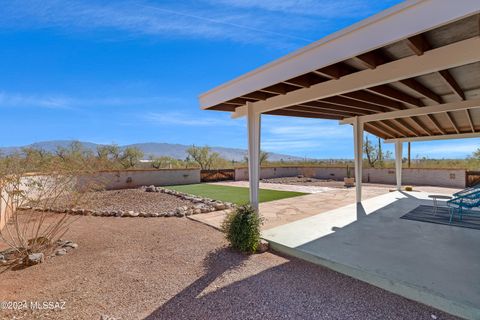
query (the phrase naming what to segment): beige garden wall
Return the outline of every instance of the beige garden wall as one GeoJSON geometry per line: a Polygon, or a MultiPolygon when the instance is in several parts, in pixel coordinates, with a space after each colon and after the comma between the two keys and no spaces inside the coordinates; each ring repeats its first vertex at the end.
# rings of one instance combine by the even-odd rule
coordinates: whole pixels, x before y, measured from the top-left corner
{"type": "MultiPolygon", "coordinates": [[[[118,189],[133,188],[148,185],[164,186],[169,185],[191,184],[200,183],[200,170],[196,169],[162,169],[158,170],[133,170],[111,171],[105,171],[96,173],[93,177],[98,184],[108,190],[113,189],[118,189]]],[[[79,183],[81,185],[85,181],[92,179],[92,175],[81,179],[79,183]]]]}
{"type": "MultiPolygon", "coordinates": [[[[457,188],[465,188],[466,171],[463,169],[404,169],[402,171],[402,185],[420,185],[437,186],[457,188]]],[[[346,167],[269,167],[261,169],[261,179],[285,177],[292,177],[300,175],[322,179],[342,180],[346,175],[346,167]]],[[[395,184],[395,169],[382,169],[364,168],[362,181],[365,182],[387,184],[395,184]]],[[[248,168],[237,168],[235,171],[236,180],[248,180],[248,168]]],[[[354,171],[351,167],[351,175],[354,176],[354,171]]]]}
{"type": "Polygon", "coordinates": [[[6,197],[2,188],[0,186],[0,192],[4,196],[0,197],[0,230],[4,227],[7,221],[10,216],[9,207],[5,201],[4,198],[6,198],[6,197]]]}
{"type": "MultiPolygon", "coordinates": [[[[109,189],[122,189],[139,187],[145,185],[154,185],[158,186],[167,185],[175,185],[200,183],[200,170],[196,169],[168,169],[164,170],[136,170],[108,171],[98,172],[93,175],[85,176],[71,180],[67,183],[73,183],[72,187],[92,186],[92,181],[102,188],[109,189]]],[[[0,230],[4,227],[10,216],[11,207],[7,211],[7,205],[3,199],[0,199],[0,230]]],[[[32,179],[39,179],[43,185],[48,185],[50,179],[54,184],[58,180],[52,179],[46,176],[38,175],[33,174],[25,177],[26,182],[32,179]]],[[[28,191],[28,196],[32,198],[36,196],[34,188],[28,191]]],[[[3,192],[0,187],[0,192],[3,192]]]]}

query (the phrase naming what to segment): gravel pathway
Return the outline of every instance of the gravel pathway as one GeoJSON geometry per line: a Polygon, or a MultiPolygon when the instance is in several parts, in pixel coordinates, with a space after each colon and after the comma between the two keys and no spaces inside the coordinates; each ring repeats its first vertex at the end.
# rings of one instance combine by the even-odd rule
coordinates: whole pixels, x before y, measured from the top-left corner
{"type": "MultiPolygon", "coordinates": [[[[99,319],[103,315],[119,319],[340,319],[419,319],[432,320],[432,313],[439,319],[456,319],[451,316],[332,271],[306,262],[269,253],[247,256],[232,251],[225,247],[224,236],[211,228],[187,219],[118,219],[82,216],[75,223],[66,237],[79,244],[79,248],[64,256],[51,259],[42,264],[19,271],[10,271],[0,275],[0,300],[65,301],[65,311],[24,311],[15,313],[16,319],[99,319]]],[[[12,319],[13,313],[0,310],[0,319],[12,319]]]]}
{"type": "MultiPolygon", "coordinates": [[[[81,200],[78,206],[85,209],[100,211],[111,211],[115,210],[143,212],[151,213],[153,212],[162,213],[170,211],[182,206],[189,206],[194,203],[172,195],[156,192],[146,192],[140,189],[123,189],[121,190],[112,190],[92,192],[87,193],[81,200]]],[[[60,207],[61,199],[58,204],[60,207]]]]}

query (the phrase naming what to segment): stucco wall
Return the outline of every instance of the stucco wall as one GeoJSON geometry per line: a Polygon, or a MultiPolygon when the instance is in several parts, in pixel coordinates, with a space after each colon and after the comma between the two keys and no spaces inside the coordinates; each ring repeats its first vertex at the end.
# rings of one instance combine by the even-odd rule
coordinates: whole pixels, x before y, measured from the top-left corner
{"type": "MultiPolygon", "coordinates": [[[[461,188],[465,188],[465,170],[461,169],[404,169],[402,171],[402,185],[423,185],[461,188]]],[[[342,180],[346,175],[346,168],[342,167],[282,167],[272,168],[261,168],[261,179],[281,177],[291,177],[300,175],[322,179],[342,180]]],[[[366,182],[386,184],[395,184],[395,169],[380,169],[364,168],[362,181],[366,182]]],[[[248,180],[248,168],[236,168],[235,175],[236,180],[248,180]]],[[[352,166],[351,171],[352,178],[354,175],[354,169],[352,166]]]]}
{"type": "MultiPolygon", "coordinates": [[[[11,213],[7,211],[7,204],[4,200],[4,197],[0,197],[0,230],[3,228],[7,221],[10,214],[11,213]]],[[[1,192],[3,196],[4,194],[4,192],[1,187],[0,190],[0,194],[1,192]]]]}
{"type": "MultiPolygon", "coordinates": [[[[146,185],[154,185],[159,186],[189,184],[200,183],[200,170],[196,169],[168,169],[164,170],[136,170],[114,171],[109,171],[99,172],[94,175],[94,179],[102,186],[107,189],[121,189],[138,187],[146,185]]],[[[83,177],[82,180],[84,181],[92,178],[92,176],[88,177],[83,177]]]]}

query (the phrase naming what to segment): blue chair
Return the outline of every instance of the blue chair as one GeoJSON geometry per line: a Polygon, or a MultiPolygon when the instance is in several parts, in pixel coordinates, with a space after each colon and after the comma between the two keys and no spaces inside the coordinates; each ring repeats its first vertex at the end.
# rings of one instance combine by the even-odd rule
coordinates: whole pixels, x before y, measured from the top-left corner
{"type": "Polygon", "coordinates": [[[475,193],[479,191],[480,191],[480,182],[478,183],[477,183],[471,187],[469,187],[458,192],[453,194],[454,197],[459,197],[475,193]]]}
{"type": "Polygon", "coordinates": [[[447,201],[447,205],[450,209],[450,218],[449,222],[451,223],[456,210],[458,211],[459,219],[461,222],[464,209],[471,209],[475,208],[480,207],[480,188],[475,191],[472,190],[463,194],[464,195],[457,196],[452,199],[447,201]]]}

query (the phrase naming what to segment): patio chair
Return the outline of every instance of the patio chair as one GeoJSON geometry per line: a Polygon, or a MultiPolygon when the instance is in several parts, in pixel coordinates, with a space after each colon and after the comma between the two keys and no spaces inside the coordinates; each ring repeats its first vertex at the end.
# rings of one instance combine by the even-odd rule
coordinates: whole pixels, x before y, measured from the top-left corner
{"type": "Polygon", "coordinates": [[[447,201],[447,205],[450,210],[450,218],[449,222],[451,223],[456,210],[458,211],[459,219],[461,222],[464,209],[472,209],[480,207],[480,189],[469,192],[461,196],[457,196],[452,199],[447,201]]]}
{"type": "Polygon", "coordinates": [[[454,197],[459,197],[471,194],[480,191],[480,181],[472,186],[462,190],[453,194],[454,197]]]}

